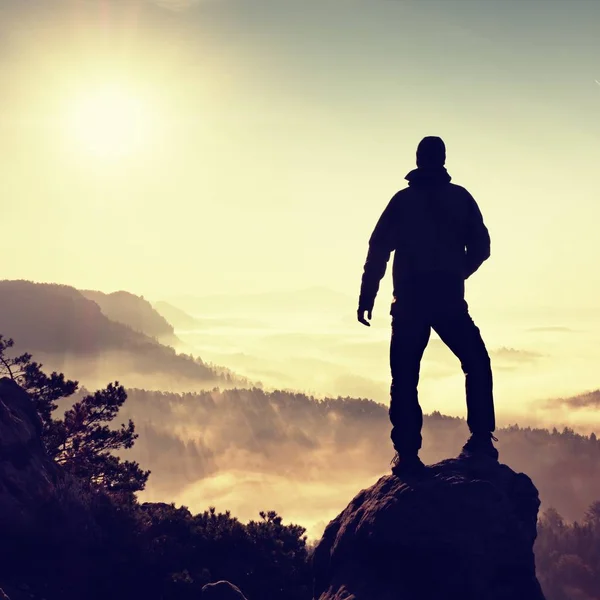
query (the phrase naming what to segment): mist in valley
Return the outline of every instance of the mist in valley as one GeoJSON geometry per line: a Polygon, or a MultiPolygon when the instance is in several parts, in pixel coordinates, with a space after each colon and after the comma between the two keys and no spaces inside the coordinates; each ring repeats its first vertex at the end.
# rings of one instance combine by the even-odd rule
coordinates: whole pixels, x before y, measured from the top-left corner
{"type": "MultiPolygon", "coordinates": [[[[307,296],[306,306],[290,306],[283,297],[169,299],[170,310],[179,302],[178,314],[189,327],[174,328],[183,348],[197,352],[213,363],[224,364],[264,389],[220,391],[184,395],[154,394],[132,390],[126,413],[138,423],[140,438],[132,453],[153,472],[145,497],[154,500],[173,500],[199,510],[210,504],[249,520],[263,509],[275,509],[288,520],[303,523],[312,537],[319,537],[325,524],[343,508],[350,497],[388,471],[392,455],[387,414],[389,382],[388,362],[389,318],[380,314],[369,331],[358,326],[351,311],[352,298],[316,289],[296,293],[299,304],[307,296]]],[[[600,333],[595,312],[516,314],[505,311],[474,311],[493,358],[501,460],[513,468],[528,473],[539,487],[544,508],[555,507],[568,519],[578,519],[600,495],[594,463],[600,456],[600,447],[590,435],[599,428],[598,393],[594,393],[600,333]],[[556,429],[554,436],[537,428],[556,429]]],[[[433,335],[423,361],[420,397],[426,413],[437,411],[457,418],[428,417],[425,424],[423,458],[428,464],[457,454],[469,433],[465,424],[464,379],[457,358],[433,335]]]]}
{"type": "MultiPolygon", "coordinates": [[[[349,399],[316,399],[298,393],[235,389],[182,395],[131,389],[122,416],[134,419],[140,438],[127,455],[153,471],[142,499],[184,504],[194,512],[213,506],[220,510],[229,510],[243,520],[255,518],[260,510],[276,510],[288,521],[302,523],[312,538],[320,536],[325,524],[338,513],[359,490],[369,486],[380,476],[388,472],[392,453],[386,407],[369,400],[349,399]]],[[[600,495],[600,442],[593,436],[582,436],[571,430],[552,431],[512,426],[497,431],[502,462],[532,477],[540,491],[543,508],[554,507],[568,519],[578,519],[600,495]]],[[[423,460],[429,464],[457,455],[468,433],[465,421],[436,413],[425,418],[423,460]]]]}
{"type": "MultiPolygon", "coordinates": [[[[116,421],[134,420],[139,437],[127,456],[153,472],[141,499],[188,505],[195,513],[213,505],[248,521],[262,510],[276,510],[287,520],[303,524],[314,539],[355,493],[388,471],[392,453],[387,412],[389,381],[388,358],[389,320],[382,300],[371,329],[356,324],[353,297],[323,288],[255,295],[180,297],[152,300],[121,292],[109,295],[67,287],[5,280],[0,283],[0,331],[17,339],[15,351],[30,351],[47,371],[56,370],[80,382],[83,394],[117,380],[129,390],[129,397],[116,421]]],[[[488,344],[494,367],[501,461],[533,477],[545,507],[553,506],[568,519],[579,519],[589,505],[600,497],[598,462],[600,451],[592,432],[597,429],[600,393],[594,388],[600,336],[594,311],[513,314],[508,311],[476,310],[474,315],[488,344]]],[[[426,419],[422,457],[428,464],[457,455],[468,434],[465,422],[464,377],[456,358],[434,335],[423,360],[420,396],[425,413],[435,413],[426,419]]]]}
{"type": "MultiPolygon", "coordinates": [[[[370,398],[384,404],[389,402],[389,359],[390,317],[385,295],[378,301],[372,328],[367,329],[356,323],[355,300],[352,296],[318,288],[287,294],[198,298],[182,297],[170,299],[170,304],[179,303],[180,310],[196,321],[198,326],[175,328],[181,350],[198,354],[211,363],[226,365],[241,376],[268,389],[296,390],[317,396],[370,398]]],[[[568,426],[588,434],[600,428],[600,415],[587,407],[572,408],[551,400],[574,396],[597,389],[597,365],[600,358],[600,313],[595,310],[482,308],[475,306],[470,309],[485,339],[492,360],[498,423],[502,425],[518,424],[545,427],[568,426]]],[[[425,412],[439,411],[452,416],[465,416],[464,379],[458,360],[433,333],[421,367],[420,399],[425,412]]]]}

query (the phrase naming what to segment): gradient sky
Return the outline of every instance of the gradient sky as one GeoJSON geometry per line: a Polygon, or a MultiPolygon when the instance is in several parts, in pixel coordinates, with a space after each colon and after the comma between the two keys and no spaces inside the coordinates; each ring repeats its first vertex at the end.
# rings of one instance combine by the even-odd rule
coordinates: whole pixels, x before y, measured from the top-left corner
{"type": "Polygon", "coordinates": [[[120,288],[158,298],[180,293],[244,292],[325,285],[356,296],[368,239],[377,218],[414,164],[415,147],[423,135],[441,135],[447,143],[449,173],[476,196],[492,235],[492,258],[469,284],[469,298],[485,306],[595,307],[600,290],[598,259],[600,124],[600,4],[597,0],[205,0],[196,1],[3,0],[0,9],[0,118],[1,278],[23,278],[112,291],[120,288]],[[99,155],[89,147],[90,136],[103,135],[104,144],[128,125],[102,113],[106,89],[118,89],[139,111],[138,141],[114,156],[99,155]],[[92,122],[82,137],[73,132],[73,114],[92,122]]]}

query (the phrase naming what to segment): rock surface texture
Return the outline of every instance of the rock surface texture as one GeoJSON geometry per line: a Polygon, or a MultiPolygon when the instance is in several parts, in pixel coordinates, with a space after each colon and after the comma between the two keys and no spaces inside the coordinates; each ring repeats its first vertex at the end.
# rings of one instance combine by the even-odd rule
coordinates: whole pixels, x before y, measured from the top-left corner
{"type": "Polygon", "coordinates": [[[227,581],[221,581],[214,583],[205,585],[202,590],[202,599],[209,600],[246,600],[245,596],[242,593],[237,587],[227,581]]]}
{"type": "Polygon", "coordinates": [[[57,470],[56,466],[48,457],[43,446],[41,435],[42,424],[29,396],[11,379],[3,378],[0,382],[0,532],[5,536],[14,532],[21,535],[34,525],[38,508],[53,494],[53,483],[57,470]]]}
{"type": "Polygon", "coordinates": [[[539,505],[538,492],[529,477],[488,459],[450,459],[428,467],[422,475],[409,477],[385,476],[369,489],[361,491],[341,514],[328,525],[313,557],[314,600],[545,600],[536,576],[533,549],[539,505]]]}

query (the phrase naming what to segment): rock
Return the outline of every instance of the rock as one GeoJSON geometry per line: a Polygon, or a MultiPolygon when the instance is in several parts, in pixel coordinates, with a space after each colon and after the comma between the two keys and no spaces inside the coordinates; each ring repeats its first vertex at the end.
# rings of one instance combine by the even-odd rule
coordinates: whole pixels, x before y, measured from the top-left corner
{"type": "Polygon", "coordinates": [[[221,581],[214,583],[205,585],[202,590],[202,598],[208,600],[246,600],[245,596],[242,593],[236,586],[226,581],[221,581]]]}
{"type": "Polygon", "coordinates": [[[35,523],[38,508],[52,496],[58,468],[47,455],[42,440],[42,423],[27,393],[9,378],[1,378],[0,383],[0,529],[3,538],[12,534],[23,535],[35,523]]]}
{"type": "Polygon", "coordinates": [[[15,588],[3,585],[2,589],[0,589],[0,600],[35,600],[33,595],[26,590],[22,589],[15,588]]]}
{"type": "Polygon", "coordinates": [[[329,524],[313,555],[314,600],[543,600],[544,596],[536,577],[533,545],[537,534],[536,527],[539,500],[537,490],[527,475],[514,473],[508,466],[481,460],[449,459],[427,468],[421,476],[399,478],[393,475],[384,476],[372,487],[359,493],[339,516],[329,524]]]}

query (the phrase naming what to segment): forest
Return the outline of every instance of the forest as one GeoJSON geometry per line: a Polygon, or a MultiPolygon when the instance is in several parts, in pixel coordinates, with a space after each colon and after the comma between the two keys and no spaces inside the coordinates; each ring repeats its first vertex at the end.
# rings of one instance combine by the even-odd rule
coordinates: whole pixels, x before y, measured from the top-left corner
{"type": "MultiPolygon", "coordinates": [[[[193,464],[190,452],[201,458],[197,472],[184,474],[188,477],[207,477],[217,469],[229,446],[246,446],[246,456],[262,457],[265,466],[302,478],[313,458],[321,454],[324,466],[336,454],[344,454],[345,470],[373,471],[366,460],[355,465],[351,459],[362,453],[383,460],[385,452],[375,452],[384,428],[385,408],[367,400],[341,398],[321,401],[298,394],[241,389],[193,394],[166,394],[134,390],[129,394],[117,381],[91,394],[60,373],[46,374],[28,353],[13,356],[11,339],[0,338],[0,374],[17,382],[29,393],[43,425],[43,440],[49,455],[61,468],[63,476],[51,501],[45,504],[34,539],[3,540],[1,583],[23,588],[23,581],[34,598],[64,599],[142,596],[149,599],[183,600],[197,598],[204,583],[224,578],[239,586],[250,600],[309,600],[312,596],[310,558],[315,539],[308,540],[304,525],[283,522],[286,517],[266,507],[245,523],[231,512],[209,505],[198,511],[170,502],[144,502],[139,499],[153,478],[162,478],[170,464],[176,482],[181,461],[193,464]],[[193,445],[175,437],[165,438],[157,449],[164,461],[155,465],[138,464],[134,450],[144,443],[155,448],[158,438],[147,440],[132,419],[116,428],[114,424],[143,407],[147,422],[156,421],[168,430],[176,416],[211,430],[220,426],[227,440],[215,435],[216,445],[193,445]]],[[[600,581],[600,501],[587,498],[596,493],[599,446],[596,436],[580,436],[571,430],[555,431],[524,429],[514,426],[498,433],[517,455],[528,457],[529,473],[537,463],[538,482],[545,508],[539,519],[539,533],[535,548],[539,577],[549,600],[597,600],[600,581]],[[553,500],[574,514],[583,501],[587,507],[579,519],[566,519],[553,505],[553,500]],[[586,492],[572,501],[576,484],[586,492]]],[[[427,417],[427,432],[439,442],[428,449],[431,456],[446,450],[465,432],[463,420],[434,414],[427,417]]],[[[329,468],[343,469],[342,459],[329,468]]]]}

